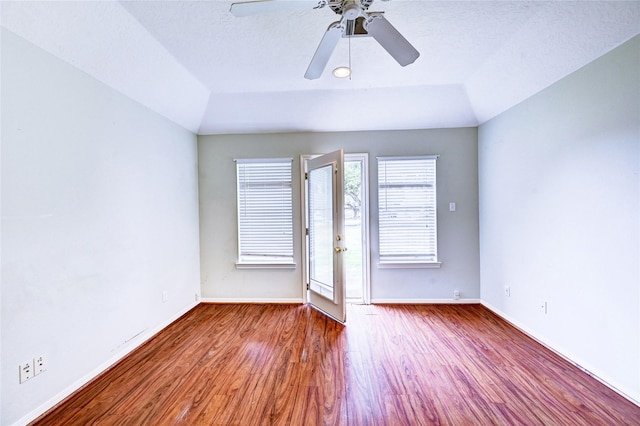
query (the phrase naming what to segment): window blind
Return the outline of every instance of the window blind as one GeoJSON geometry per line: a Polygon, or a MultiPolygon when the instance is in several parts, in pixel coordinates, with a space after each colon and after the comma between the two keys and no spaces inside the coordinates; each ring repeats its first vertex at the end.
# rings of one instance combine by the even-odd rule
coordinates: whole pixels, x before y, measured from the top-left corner
{"type": "Polygon", "coordinates": [[[291,159],[277,159],[275,160],[236,160],[237,166],[237,171],[239,263],[293,263],[293,237],[291,167],[291,159]]]}
{"type": "Polygon", "coordinates": [[[436,156],[431,157],[392,157],[378,158],[379,232],[379,250],[380,262],[416,263],[423,262],[437,262],[437,228],[436,205],[436,156]]]}

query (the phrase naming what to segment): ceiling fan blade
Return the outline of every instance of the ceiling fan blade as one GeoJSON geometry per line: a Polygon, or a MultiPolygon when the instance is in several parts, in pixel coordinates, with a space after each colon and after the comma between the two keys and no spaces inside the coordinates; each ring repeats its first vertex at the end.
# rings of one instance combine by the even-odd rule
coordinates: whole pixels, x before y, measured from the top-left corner
{"type": "Polygon", "coordinates": [[[306,72],[304,78],[312,80],[320,77],[338,42],[342,36],[344,30],[344,26],[341,21],[336,21],[329,26],[322,39],[306,72]]]}
{"type": "Polygon", "coordinates": [[[401,66],[405,66],[414,62],[420,55],[420,54],[380,12],[368,13],[368,17],[364,23],[364,28],[401,66]]]}
{"type": "Polygon", "coordinates": [[[282,12],[292,12],[309,10],[322,7],[326,5],[326,1],[322,0],[259,0],[255,1],[232,3],[230,11],[235,17],[242,17],[262,14],[282,12]]]}

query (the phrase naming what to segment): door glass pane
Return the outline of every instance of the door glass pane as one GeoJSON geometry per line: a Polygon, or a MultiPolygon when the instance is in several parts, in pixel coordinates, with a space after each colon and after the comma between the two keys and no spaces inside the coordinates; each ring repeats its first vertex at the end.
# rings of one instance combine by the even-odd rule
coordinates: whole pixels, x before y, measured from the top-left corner
{"type": "Polygon", "coordinates": [[[328,165],[310,171],[308,180],[309,184],[309,261],[310,285],[312,290],[332,300],[334,299],[333,288],[334,279],[333,274],[333,262],[334,252],[333,231],[334,227],[332,209],[333,211],[333,165],[328,165]]]}

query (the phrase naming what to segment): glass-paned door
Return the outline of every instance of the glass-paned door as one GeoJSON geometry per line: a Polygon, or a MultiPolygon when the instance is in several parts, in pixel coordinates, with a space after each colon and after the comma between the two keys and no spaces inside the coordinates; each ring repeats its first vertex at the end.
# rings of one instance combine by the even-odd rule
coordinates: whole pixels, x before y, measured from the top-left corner
{"type": "Polygon", "coordinates": [[[307,300],[314,307],[341,322],[346,322],[345,296],[345,280],[343,262],[344,253],[347,249],[344,245],[344,172],[343,168],[344,158],[343,150],[334,152],[307,161],[307,205],[306,218],[307,222],[309,291],[307,300]]]}

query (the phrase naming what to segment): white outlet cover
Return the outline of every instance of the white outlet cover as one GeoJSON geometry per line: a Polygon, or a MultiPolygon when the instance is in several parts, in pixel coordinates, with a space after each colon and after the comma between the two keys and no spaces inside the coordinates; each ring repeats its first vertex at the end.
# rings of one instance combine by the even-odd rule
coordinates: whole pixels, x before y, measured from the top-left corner
{"type": "Polygon", "coordinates": [[[34,377],[34,370],[33,365],[31,361],[19,364],[19,379],[20,383],[23,383],[28,380],[34,377]]]}
{"type": "Polygon", "coordinates": [[[34,375],[38,375],[40,373],[44,372],[46,369],[46,361],[43,355],[33,359],[34,373],[34,375]]]}
{"type": "Polygon", "coordinates": [[[545,301],[544,303],[543,301],[540,307],[542,313],[547,314],[548,312],[548,302],[545,301]]]}

